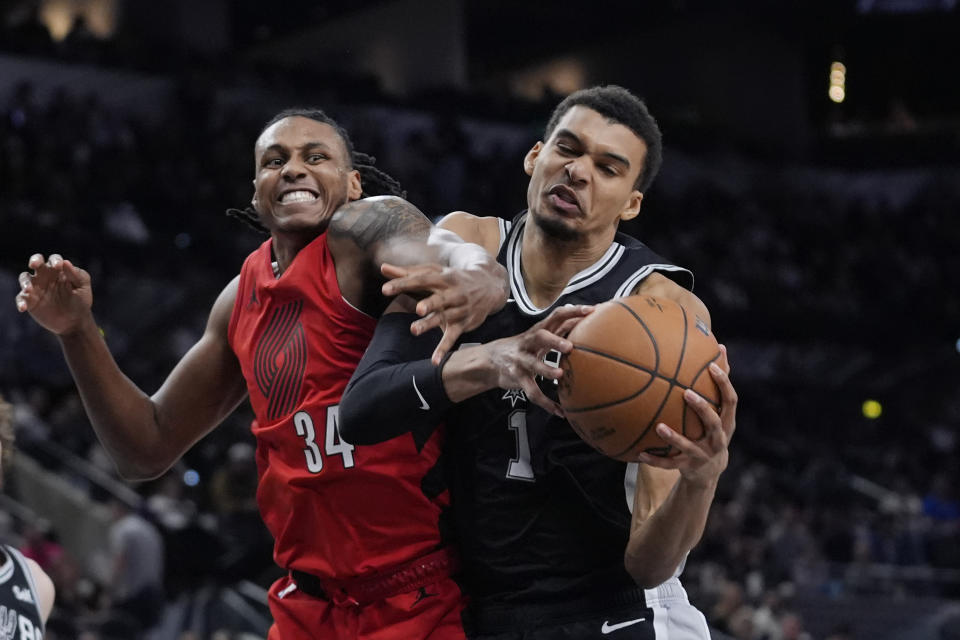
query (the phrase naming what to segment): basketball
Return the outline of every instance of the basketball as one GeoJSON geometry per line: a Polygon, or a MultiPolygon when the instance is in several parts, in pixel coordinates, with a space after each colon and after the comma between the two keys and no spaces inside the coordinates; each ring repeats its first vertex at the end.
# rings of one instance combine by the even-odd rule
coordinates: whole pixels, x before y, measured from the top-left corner
{"type": "Polygon", "coordinates": [[[719,346],[705,322],[672,300],[644,295],[634,295],[600,304],[572,330],[568,337],[573,344],[573,350],[561,359],[562,377],[559,382],[558,397],[569,422],[583,440],[605,455],[622,460],[635,460],[635,453],[644,452],[660,456],[671,456],[680,453],[656,433],[655,426],[661,421],[694,442],[704,436],[704,427],[697,414],[683,399],[684,389],[691,388],[719,410],[721,395],[708,370],[709,364],[722,358],[719,346]]]}

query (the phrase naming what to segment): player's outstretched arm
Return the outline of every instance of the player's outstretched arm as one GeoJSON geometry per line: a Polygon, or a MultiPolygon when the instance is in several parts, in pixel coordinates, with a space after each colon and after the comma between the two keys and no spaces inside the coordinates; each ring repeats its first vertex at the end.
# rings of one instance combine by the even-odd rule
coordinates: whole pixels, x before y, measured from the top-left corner
{"type": "MultiPolygon", "coordinates": [[[[451,353],[439,367],[426,358],[439,339],[436,331],[411,339],[407,332],[410,320],[416,316],[408,313],[388,313],[381,318],[371,343],[354,373],[341,400],[339,411],[339,429],[344,440],[359,445],[378,443],[406,432],[435,427],[450,406],[493,388],[523,389],[530,401],[553,413],[561,413],[559,406],[542,393],[535,381],[537,375],[556,380],[563,371],[544,362],[543,355],[554,349],[566,354],[573,346],[564,336],[593,308],[586,306],[569,306],[556,309],[545,319],[519,335],[457,350],[451,353]]],[[[402,304],[402,298],[391,309],[402,304]]]]}
{"type": "MultiPolygon", "coordinates": [[[[625,566],[641,587],[651,588],[670,578],[691,549],[697,544],[702,536],[720,475],[726,468],[729,456],[728,448],[736,423],[737,394],[729,378],[729,365],[725,369],[712,363],[709,370],[721,393],[721,410],[719,414],[698,394],[687,391],[684,395],[685,400],[698,415],[705,426],[705,436],[695,443],[663,424],[657,425],[657,433],[682,453],[669,459],[639,453],[638,460],[643,463],[639,467],[631,533],[625,555],[625,566]]],[[[726,360],[726,349],[721,345],[724,364],[726,360]]]]}
{"type": "Polygon", "coordinates": [[[112,357],[92,314],[92,288],[89,274],[55,253],[46,260],[36,253],[27,264],[33,273],[20,273],[21,290],[16,297],[17,310],[29,313],[40,324],[57,336],[93,427],[121,474],[128,479],[147,479],[161,474],[195,442],[228,415],[246,395],[239,365],[227,342],[227,326],[236,294],[237,280],[228,285],[215,304],[202,338],[178,364],[157,393],[151,398],[125,376],[112,357]]]}
{"type": "Polygon", "coordinates": [[[370,282],[382,283],[380,272],[386,264],[388,278],[407,278],[401,283],[394,282],[383,291],[388,296],[403,292],[410,293],[422,298],[415,308],[420,317],[410,328],[415,335],[436,327],[443,328],[443,337],[434,354],[434,362],[438,363],[462,333],[478,326],[487,315],[502,308],[507,299],[508,289],[506,270],[479,245],[465,242],[456,234],[434,226],[413,204],[394,196],[378,196],[348,203],[339,209],[332,219],[329,228],[330,245],[337,263],[337,273],[343,295],[354,305],[378,315],[383,311],[387,301],[379,299],[380,290],[369,286],[370,282]]]}

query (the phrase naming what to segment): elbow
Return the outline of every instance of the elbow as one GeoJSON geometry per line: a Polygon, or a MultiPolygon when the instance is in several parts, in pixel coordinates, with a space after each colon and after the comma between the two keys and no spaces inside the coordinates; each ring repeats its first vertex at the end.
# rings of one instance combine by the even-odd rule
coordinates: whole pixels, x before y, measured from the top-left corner
{"type": "Polygon", "coordinates": [[[337,426],[339,435],[341,439],[352,445],[364,445],[373,444],[364,438],[364,431],[361,426],[366,422],[363,409],[363,403],[358,401],[355,394],[346,393],[339,404],[337,426]]]}
{"type": "Polygon", "coordinates": [[[176,460],[168,460],[154,456],[150,457],[130,457],[122,458],[114,456],[114,461],[117,472],[121,479],[126,482],[142,482],[156,479],[170,469],[176,460]]]}
{"type": "Polygon", "coordinates": [[[673,565],[661,562],[645,562],[641,559],[626,554],[625,559],[625,568],[638,586],[644,589],[651,589],[656,587],[670,579],[674,574],[679,564],[673,565]]]}

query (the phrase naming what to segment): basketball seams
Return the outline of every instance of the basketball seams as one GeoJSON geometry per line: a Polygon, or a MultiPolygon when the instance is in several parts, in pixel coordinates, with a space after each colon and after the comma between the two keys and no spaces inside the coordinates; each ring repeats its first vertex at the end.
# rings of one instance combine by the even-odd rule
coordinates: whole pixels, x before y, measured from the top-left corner
{"type": "MultiPolygon", "coordinates": [[[[647,434],[656,423],[677,383],[676,378],[679,372],[679,362],[674,374],[673,379],[669,379],[657,373],[655,375],[667,381],[668,385],[667,390],[661,400],[656,412],[641,432],[627,448],[613,455],[618,457],[623,455],[635,447],[647,434]]],[[[661,359],[659,345],[653,333],[644,320],[628,305],[617,299],[616,303],[626,309],[643,328],[647,333],[654,349],[656,370],[658,373],[661,359]]],[[[679,361],[682,362],[686,341],[686,330],[685,311],[682,306],[678,305],[684,315],[684,332],[683,347],[681,351],[679,361]]],[[[669,444],[664,454],[669,453],[670,448],[669,444]]]]}
{"type": "Polygon", "coordinates": [[[614,300],[613,303],[625,309],[641,326],[647,334],[654,349],[655,363],[654,365],[657,372],[659,371],[660,357],[660,353],[659,346],[651,330],[646,323],[630,306],[619,300],[614,300]]]}
{"type": "Polygon", "coordinates": [[[628,461],[635,451],[644,451],[653,455],[668,456],[677,452],[677,448],[650,434],[655,424],[669,420],[668,424],[690,440],[699,441],[706,434],[703,425],[697,438],[692,438],[692,429],[699,416],[683,398],[684,391],[689,388],[719,413],[719,403],[704,394],[717,395],[705,387],[702,393],[695,387],[703,384],[707,367],[722,358],[722,349],[710,353],[707,343],[698,341],[691,324],[693,317],[687,309],[669,299],[659,300],[650,296],[641,296],[610,300],[609,307],[623,307],[642,329],[649,343],[644,344],[640,334],[630,329],[628,317],[608,314],[601,324],[591,324],[584,336],[592,335],[592,346],[574,345],[570,356],[581,353],[577,360],[589,369],[605,370],[611,381],[593,383],[596,389],[581,398],[589,403],[616,395],[620,397],[587,406],[564,408],[571,421],[585,420],[598,429],[606,423],[603,432],[622,424],[620,437],[607,440],[607,434],[583,434],[575,425],[573,429],[604,455],[628,461]],[[671,371],[660,372],[668,355],[677,358],[671,371]],[[662,332],[672,335],[661,349],[656,336],[662,332]],[[632,333],[626,342],[617,338],[620,330],[632,333]],[[686,349],[694,349],[695,362],[688,361],[686,349]],[[624,447],[623,436],[633,440],[624,447]],[[636,379],[641,373],[648,380],[636,379]],[[610,329],[618,328],[611,336],[610,329]]]}
{"type": "Polygon", "coordinates": [[[573,345],[573,351],[581,351],[604,357],[625,365],[629,367],[649,374],[653,376],[664,377],[656,371],[642,365],[632,362],[610,353],[589,347],[578,345],[573,345]]]}
{"type": "MultiPolygon", "coordinates": [[[[682,305],[678,305],[683,319],[683,337],[679,356],[676,369],[674,373],[674,378],[678,378],[686,353],[686,349],[689,332],[689,324],[686,310],[682,305]]],[[[687,418],[688,408],[685,402],[683,402],[681,424],[681,432],[686,438],[687,432],[687,418]]],[[[668,396],[673,390],[672,386],[668,391],[668,396]]],[[[670,448],[668,446],[668,453],[670,448]]]]}

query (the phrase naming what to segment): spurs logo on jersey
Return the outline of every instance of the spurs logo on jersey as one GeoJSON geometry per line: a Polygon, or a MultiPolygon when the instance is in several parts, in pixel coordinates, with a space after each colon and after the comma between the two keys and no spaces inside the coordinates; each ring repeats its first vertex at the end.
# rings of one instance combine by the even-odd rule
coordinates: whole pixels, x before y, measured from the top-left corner
{"type": "Polygon", "coordinates": [[[513,408],[517,402],[528,402],[525,393],[522,389],[511,389],[506,391],[502,397],[503,400],[508,400],[513,408]]]}
{"type": "Polygon", "coordinates": [[[22,555],[13,548],[3,545],[0,552],[0,558],[6,557],[0,568],[0,640],[42,640],[43,630],[32,576],[22,555]]]}
{"type": "Polygon", "coordinates": [[[0,605],[0,640],[42,640],[42,633],[40,629],[34,626],[33,622],[27,617],[18,614],[16,610],[0,605]]]}
{"type": "Polygon", "coordinates": [[[290,413],[296,406],[299,396],[307,359],[307,343],[303,327],[300,321],[303,304],[302,299],[277,307],[271,317],[267,328],[258,342],[255,358],[255,375],[257,384],[263,395],[269,399],[267,414],[269,418],[274,419],[290,413]]]}

